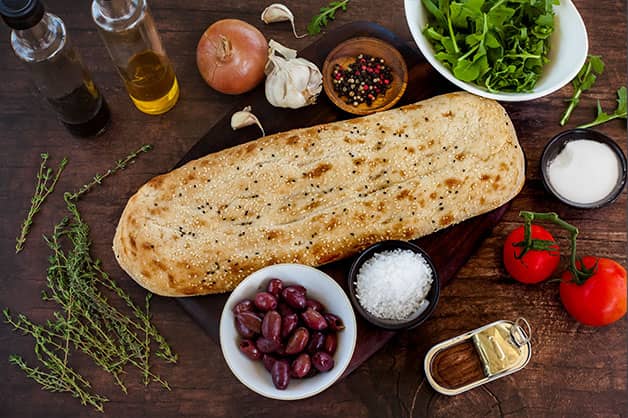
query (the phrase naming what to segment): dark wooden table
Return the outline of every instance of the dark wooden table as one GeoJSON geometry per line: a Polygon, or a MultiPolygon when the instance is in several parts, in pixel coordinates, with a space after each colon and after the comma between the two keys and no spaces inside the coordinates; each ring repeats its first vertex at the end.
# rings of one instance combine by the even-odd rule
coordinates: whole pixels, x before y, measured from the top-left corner
{"type": "MultiPolygon", "coordinates": [[[[508,280],[500,262],[501,245],[507,233],[519,223],[518,210],[555,211],[581,228],[581,252],[612,258],[626,265],[626,194],[608,208],[592,211],[570,209],[544,193],[538,172],[539,155],[548,139],[563,129],[557,124],[572,89],[568,86],[548,97],[526,103],[506,104],[526,153],[528,167],[527,184],[502,221],[451,284],[442,291],[441,300],[432,318],[417,330],[397,335],[389,344],[347,378],[315,398],[288,403],[264,399],[242,386],[226,367],[219,349],[171,298],[155,298],[153,305],[154,321],[180,355],[178,366],[157,366],[173,388],[170,393],[154,385],[144,388],[134,371],[128,376],[129,394],[124,396],[100,370],[79,355],[75,360],[100,393],[107,394],[106,417],[178,417],[209,416],[230,417],[297,416],[301,417],[354,416],[384,417],[455,416],[581,416],[624,417],[628,408],[627,381],[626,319],[602,329],[579,326],[561,307],[556,284],[525,286],[508,280]],[[525,370],[452,399],[435,393],[424,380],[422,365],[424,353],[435,343],[497,319],[525,316],[533,326],[533,356],[525,370]]],[[[127,198],[145,181],[173,166],[202,135],[240,99],[222,95],[205,86],[195,67],[195,47],[201,32],[215,19],[239,17],[261,28],[266,36],[300,49],[308,45],[313,38],[294,39],[286,25],[263,26],[258,16],[266,3],[252,0],[234,2],[151,0],[151,6],[164,43],[174,63],[181,86],[181,100],[168,114],[152,118],[134,109],[96,33],[87,2],[47,0],[48,9],[61,16],[112,109],[113,123],[104,136],[91,140],[74,140],[58,123],[36,91],[8,44],[9,33],[5,26],[0,31],[0,205],[2,212],[0,232],[0,305],[44,321],[52,313],[51,304],[42,302],[39,295],[44,285],[47,250],[41,238],[64,211],[60,190],[73,190],[121,156],[147,142],[156,145],[151,154],[86,197],[79,206],[92,228],[93,250],[105,267],[138,301],[145,293],[118,269],[110,248],[116,223],[127,198]],[[65,174],[36,221],[23,254],[14,255],[14,240],[29,203],[40,152],[49,152],[55,164],[65,155],[71,160],[65,174]]],[[[626,82],[626,3],[618,0],[577,0],[577,4],[588,28],[591,53],[602,55],[607,65],[605,72],[574,113],[569,128],[592,118],[596,99],[600,99],[605,109],[613,109],[616,89],[626,82]]],[[[2,325],[0,335],[0,415],[8,417],[36,417],[101,416],[67,395],[47,393],[6,361],[9,353],[19,353],[32,361],[32,341],[2,325]]],[[[401,0],[385,2],[353,0],[347,12],[339,14],[333,26],[357,20],[372,20],[389,28],[410,42],[401,0]]],[[[324,1],[291,2],[300,31],[324,1]]],[[[615,121],[598,128],[626,147],[626,123],[615,121]]]]}

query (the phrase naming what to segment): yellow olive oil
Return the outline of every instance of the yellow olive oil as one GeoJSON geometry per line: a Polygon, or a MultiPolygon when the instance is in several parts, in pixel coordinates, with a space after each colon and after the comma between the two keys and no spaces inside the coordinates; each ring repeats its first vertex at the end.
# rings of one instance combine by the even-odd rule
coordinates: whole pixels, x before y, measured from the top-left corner
{"type": "Polygon", "coordinates": [[[164,113],[171,109],[177,102],[179,95],[179,86],[172,66],[168,59],[150,50],[146,50],[131,57],[123,74],[127,90],[135,106],[141,111],[148,114],[155,115],[164,113]]]}

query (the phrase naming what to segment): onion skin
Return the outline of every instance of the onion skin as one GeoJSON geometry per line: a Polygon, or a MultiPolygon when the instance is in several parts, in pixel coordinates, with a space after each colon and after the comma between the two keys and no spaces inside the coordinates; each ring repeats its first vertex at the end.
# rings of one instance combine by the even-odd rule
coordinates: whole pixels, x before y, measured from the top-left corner
{"type": "Polygon", "coordinates": [[[268,44],[263,34],[255,27],[241,20],[235,19],[224,19],[214,23],[204,32],[199,41],[196,52],[197,66],[200,73],[209,86],[222,93],[236,95],[252,90],[264,79],[264,67],[267,60],[268,44]]]}

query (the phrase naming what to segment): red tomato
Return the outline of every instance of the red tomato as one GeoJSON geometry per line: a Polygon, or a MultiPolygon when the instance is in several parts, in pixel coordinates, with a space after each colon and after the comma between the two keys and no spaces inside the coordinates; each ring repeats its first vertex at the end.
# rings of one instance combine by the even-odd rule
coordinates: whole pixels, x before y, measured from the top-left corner
{"type": "MultiPolygon", "coordinates": [[[[626,314],[627,306],[627,276],[625,268],[618,263],[610,259],[587,256],[581,260],[585,268],[590,269],[598,263],[593,275],[582,284],[578,284],[572,280],[573,276],[570,271],[564,271],[560,287],[560,298],[565,308],[570,315],[579,322],[586,325],[597,326],[607,325],[616,321],[626,314]]],[[[577,268],[581,269],[581,263],[577,261],[577,268]]]]}
{"type": "MultiPolygon", "coordinates": [[[[550,250],[529,250],[520,258],[516,258],[522,253],[522,248],[512,245],[524,240],[524,227],[522,226],[511,232],[504,243],[503,254],[504,265],[509,274],[516,280],[523,283],[537,283],[542,281],[548,279],[558,266],[560,260],[560,256],[557,244],[550,250]]],[[[554,241],[553,237],[547,230],[540,226],[533,224],[531,226],[531,239],[548,240],[554,241]]]]}

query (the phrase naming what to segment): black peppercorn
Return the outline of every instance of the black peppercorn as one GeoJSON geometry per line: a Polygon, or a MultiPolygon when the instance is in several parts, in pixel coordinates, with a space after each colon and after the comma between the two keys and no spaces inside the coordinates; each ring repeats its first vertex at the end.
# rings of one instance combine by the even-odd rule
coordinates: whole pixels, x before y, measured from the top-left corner
{"type": "Polygon", "coordinates": [[[346,69],[336,64],[332,73],[334,89],[345,102],[354,106],[365,103],[369,106],[380,96],[385,95],[386,91],[390,88],[392,80],[392,73],[390,68],[384,64],[384,60],[380,58],[374,57],[364,54],[359,54],[354,61],[346,69]]]}

